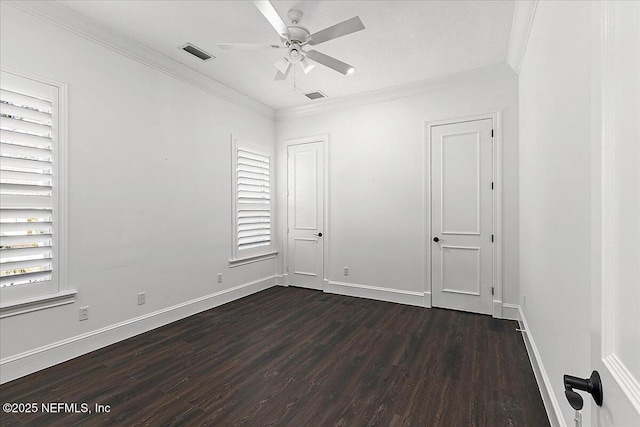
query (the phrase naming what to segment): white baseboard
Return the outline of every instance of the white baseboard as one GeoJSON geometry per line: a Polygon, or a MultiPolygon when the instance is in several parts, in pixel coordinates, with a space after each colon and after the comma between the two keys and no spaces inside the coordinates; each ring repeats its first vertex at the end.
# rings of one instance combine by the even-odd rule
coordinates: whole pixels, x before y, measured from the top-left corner
{"type": "Polygon", "coordinates": [[[537,382],[550,423],[552,427],[567,427],[557,398],[554,392],[532,335],[531,334],[524,314],[520,306],[518,305],[520,329],[523,329],[523,336],[525,344],[533,370],[537,382]]]}
{"type": "Polygon", "coordinates": [[[505,319],[519,321],[520,319],[520,306],[516,304],[503,303],[502,306],[502,318],[505,319]]]}
{"type": "Polygon", "coordinates": [[[498,300],[493,300],[492,303],[492,316],[495,318],[503,319],[504,318],[503,313],[503,302],[498,300]]]}
{"type": "Polygon", "coordinates": [[[275,286],[277,279],[277,275],[273,275],[218,292],[137,317],[99,329],[5,358],[0,361],[0,384],[16,379],[126,339],[198,313],[227,303],[275,286]]]}
{"type": "Polygon", "coordinates": [[[425,307],[426,296],[424,292],[407,291],[366,285],[342,282],[328,281],[325,284],[324,292],[349,296],[365,298],[403,304],[425,307]]]}

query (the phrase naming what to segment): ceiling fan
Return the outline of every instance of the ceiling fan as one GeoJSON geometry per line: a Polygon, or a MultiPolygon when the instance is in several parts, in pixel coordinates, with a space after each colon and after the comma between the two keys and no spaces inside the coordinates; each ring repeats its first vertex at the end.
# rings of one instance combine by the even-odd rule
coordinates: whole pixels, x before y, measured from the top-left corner
{"type": "Polygon", "coordinates": [[[286,55],[274,65],[278,69],[274,80],[285,80],[295,64],[299,64],[306,75],[315,65],[308,60],[311,60],[346,75],[351,74],[355,71],[354,67],[339,60],[314,50],[302,50],[306,46],[315,46],[324,42],[365,29],[363,24],[358,16],[339,23],[320,31],[311,34],[308,29],[298,24],[303,15],[301,11],[293,9],[288,12],[288,17],[291,22],[290,26],[285,24],[269,0],[255,0],[254,4],[280,36],[282,45],[271,44],[237,43],[217,44],[222,49],[234,49],[238,50],[255,49],[287,49],[286,55]]]}

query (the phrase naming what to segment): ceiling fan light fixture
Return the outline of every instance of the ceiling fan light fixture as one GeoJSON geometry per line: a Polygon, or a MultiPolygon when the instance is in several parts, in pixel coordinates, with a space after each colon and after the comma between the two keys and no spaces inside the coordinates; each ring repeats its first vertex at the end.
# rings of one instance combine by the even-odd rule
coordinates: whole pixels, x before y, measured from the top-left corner
{"type": "Polygon", "coordinates": [[[294,64],[299,62],[305,58],[305,57],[299,45],[297,44],[292,44],[289,49],[287,55],[289,62],[294,63],[294,64]]]}
{"type": "Polygon", "coordinates": [[[290,62],[288,61],[286,57],[282,57],[278,62],[276,62],[275,66],[281,73],[285,74],[290,66],[290,62]]]}
{"type": "Polygon", "coordinates": [[[315,64],[313,64],[305,58],[299,62],[302,69],[305,74],[309,73],[315,66],[315,64]]]}

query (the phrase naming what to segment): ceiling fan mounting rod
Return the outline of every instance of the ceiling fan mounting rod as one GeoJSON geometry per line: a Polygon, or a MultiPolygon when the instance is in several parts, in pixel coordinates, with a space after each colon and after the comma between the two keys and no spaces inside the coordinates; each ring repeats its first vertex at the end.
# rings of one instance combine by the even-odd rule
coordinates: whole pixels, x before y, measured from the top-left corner
{"type": "Polygon", "coordinates": [[[297,25],[300,21],[303,15],[303,12],[299,10],[295,9],[291,9],[288,13],[288,17],[290,21],[293,25],[297,25]]]}

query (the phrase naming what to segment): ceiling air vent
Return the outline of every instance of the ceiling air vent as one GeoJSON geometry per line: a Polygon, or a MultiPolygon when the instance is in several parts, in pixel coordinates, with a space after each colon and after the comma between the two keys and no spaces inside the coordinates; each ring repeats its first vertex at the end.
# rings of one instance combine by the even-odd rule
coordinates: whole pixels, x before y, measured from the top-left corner
{"type": "Polygon", "coordinates": [[[214,56],[197,47],[190,43],[188,43],[184,45],[179,47],[179,48],[196,57],[204,61],[214,58],[214,56]]]}
{"type": "Polygon", "coordinates": [[[305,93],[304,95],[308,98],[312,100],[319,99],[327,97],[325,94],[319,91],[315,91],[313,92],[305,93]]]}

